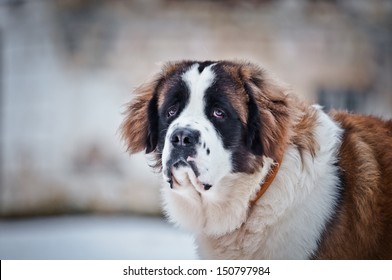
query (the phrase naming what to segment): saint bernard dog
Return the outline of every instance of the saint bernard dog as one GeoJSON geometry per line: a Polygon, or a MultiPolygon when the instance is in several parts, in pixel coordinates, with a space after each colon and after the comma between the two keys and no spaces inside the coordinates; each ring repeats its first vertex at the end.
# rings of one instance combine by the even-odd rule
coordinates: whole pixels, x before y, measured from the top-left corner
{"type": "Polygon", "coordinates": [[[181,61],[166,64],[154,80],[136,89],[134,98],[127,107],[121,130],[122,137],[131,153],[142,151],[152,154],[153,166],[162,173],[163,181],[162,194],[164,211],[171,222],[194,233],[200,257],[208,259],[392,259],[392,121],[384,121],[378,118],[334,111],[328,115],[318,106],[303,103],[259,67],[250,63],[223,61],[181,61]]]}

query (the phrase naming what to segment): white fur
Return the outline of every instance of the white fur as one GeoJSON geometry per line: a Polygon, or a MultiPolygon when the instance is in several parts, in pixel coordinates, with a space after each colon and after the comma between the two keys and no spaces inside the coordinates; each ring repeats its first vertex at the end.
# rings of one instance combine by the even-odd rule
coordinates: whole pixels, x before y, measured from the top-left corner
{"type": "MultiPolygon", "coordinates": [[[[320,148],[313,160],[311,154],[306,154],[302,164],[298,149],[292,145],[286,152],[282,164],[275,179],[269,188],[253,208],[242,227],[223,236],[215,237],[204,234],[198,234],[198,240],[200,245],[199,250],[200,255],[205,258],[219,258],[232,259],[236,258],[251,259],[306,259],[314,253],[317,247],[317,242],[328,220],[332,215],[336,203],[338,179],[335,163],[338,149],[340,145],[341,129],[323,112],[318,107],[318,125],[316,129],[316,141],[320,144],[320,148]]],[[[239,205],[238,211],[247,206],[247,204],[239,205]]]]}
{"type": "Polygon", "coordinates": [[[248,205],[250,198],[255,196],[258,187],[265,177],[272,164],[272,160],[268,158],[264,158],[264,167],[258,172],[252,175],[241,173],[229,173],[208,191],[203,193],[198,193],[192,186],[180,188],[174,191],[165,186],[162,190],[164,202],[164,208],[171,221],[179,226],[197,233],[212,236],[220,236],[231,232],[241,227],[247,216],[248,212],[248,205]]]}

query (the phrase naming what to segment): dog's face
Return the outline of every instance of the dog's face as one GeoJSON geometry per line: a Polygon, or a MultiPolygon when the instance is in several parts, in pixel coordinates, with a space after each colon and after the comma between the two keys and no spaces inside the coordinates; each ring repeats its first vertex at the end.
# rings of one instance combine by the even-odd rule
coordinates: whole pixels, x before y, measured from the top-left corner
{"type": "Polygon", "coordinates": [[[123,137],[132,153],[145,149],[147,153],[154,153],[157,167],[162,169],[163,178],[174,191],[190,185],[200,195],[215,192],[215,187],[227,176],[238,173],[252,174],[263,166],[263,156],[275,160],[281,156],[287,136],[284,126],[288,124],[288,114],[286,104],[286,96],[280,88],[268,80],[260,69],[253,65],[223,61],[213,62],[202,62],[186,61],[166,65],[154,81],[137,89],[135,98],[130,104],[122,129],[123,137]]]}
{"type": "Polygon", "coordinates": [[[239,146],[242,132],[242,125],[237,113],[223,97],[225,95],[217,94],[220,90],[215,84],[213,87],[214,75],[210,65],[204,68],[196,64],[180,75],[181,82],[173,87],[173,93],[167,96],[160,113],[160,120],[159,131],[167,131],[159,136],[158,145],[162,152],[163,177],[170,183],[172,188],[191,183],[199,192],[207,191],[219,180],[233,170],[232,156],[229,147],[239,146]]]}
{"type": "Polygon", "coordinates": [[[250,136],[247,129],[245,112],[236,109],[230,97],[237,99],[237,103],[244,104],[248,103],[246,95],[230,96],[236,92],[229,93],[230,88],[238,87],[225,76],[222,80],[216,79],[217,64],[196,64],[191,65],[178,73],[178,79],[168,91],[158,112],[159,122],[158,150],[162,152],[162,159],[163,175],[166,181],[170,183],[172,188],[177,188],[190,183],[201,193],[208,191],[224,177],[233,172],[250,172],[250,168],[247,164],[251,155],[261,155],[261,145],[257,134],[250,136]],[[254,140],[258,143],[253,152],[251,145],[254,140]],[[246,139],[250,137],[254,137],[248,142],[246,139]]]}

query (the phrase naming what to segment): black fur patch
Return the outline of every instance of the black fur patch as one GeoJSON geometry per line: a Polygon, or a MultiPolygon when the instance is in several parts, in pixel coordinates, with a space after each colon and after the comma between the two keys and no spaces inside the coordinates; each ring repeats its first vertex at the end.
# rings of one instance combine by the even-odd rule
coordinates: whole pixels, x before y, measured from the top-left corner
{"type": "Polygon", "coordinates": [[[199,73],[202,73],[205,68],[206,67],[214,63],[215,62],[209,61],[203,61],[205,62],[200,62],[198,63],[199,65],[198,69],[199,73]]]}
{"type": "Polygon", "coordinates": [[[263,153],[263,149],[262,142],[260,138],[261,132],[261,126],[260,121],[259,110],[257,105],[252,94],[249,94],[248,110],[247,129],[247,135],[246,139],[247,143],[247,147],[256,155],[262,155],[263,153]]]}
{"type": "Polygon", "coordinates": [[[170,124],[178,117],[189,101],[189,94],[190,96],[189,90],[184,81],[179,80],[170,88],[169,88],[166,94],[165,100],[162,106],[159,111],[159,120],[158,124],[160,133],[158,143],[158,150],[161,151],[163,150],[164,143],[167,130],[170,124]],[[178,109],[176,115],[169,117],[167,114],[168,109],[172,106],[178,104],[178,109]]]}
{"type": "Polygon", "coordinates": [[[231,104],[227,97],[219,91],[216,84],[207,90],[205,97],[206,102],[205,113],[214,126],[216,130],[221,137],[223,142],[224,147],[227,149],[232,149],[240,144],[242,139],[242,124],[238,114],[231,104]],[[213,111],[217,108],[224,111],[225,115],[224,119],[218,119],[213,117],[213,111]]]}
{"type": "Polygon", "coordinates": [[[157,106],[158,108],[157,101],[157,94],[154,94],[153,98],[150,101],[148,105],[148,126],[147,130],[146,149],[146,153],[150,153],[155,150],[156,146],[157,146],[159,133],[158,118],[159,120],[157,106]]]}

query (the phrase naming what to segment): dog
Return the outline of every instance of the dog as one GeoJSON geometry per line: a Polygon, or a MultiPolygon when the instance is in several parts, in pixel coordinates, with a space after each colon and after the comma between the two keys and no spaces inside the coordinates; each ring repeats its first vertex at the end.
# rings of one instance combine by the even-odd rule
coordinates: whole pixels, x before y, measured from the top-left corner
{"type": "Polygon", "coordinates": [[[152,156],[153,167],[163,174],[162,196],[164,212],[171,222],[194,233],[199,257],[207,259],[392,259],[392,121],[385,121],[372,116],[357,115],[341,111],[325,113],[319,105],[307,105],[263,69],[249,62],[237,61],[180,61],[167,63],[153,80],[136,89],[134,97],[127,107],[121,129],[122,137],[130,153],[144,151],[152,156]]]}

